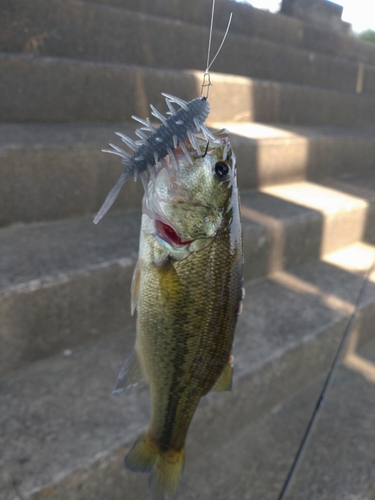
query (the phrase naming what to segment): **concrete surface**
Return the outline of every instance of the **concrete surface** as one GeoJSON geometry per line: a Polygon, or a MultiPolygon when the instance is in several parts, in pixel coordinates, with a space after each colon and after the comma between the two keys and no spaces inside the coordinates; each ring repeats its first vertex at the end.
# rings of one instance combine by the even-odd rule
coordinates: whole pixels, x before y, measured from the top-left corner
{"type": "MultiPolygon", "coordinates": [[[[0,9],[0,49],[9,53],[0,55],[0,224],[11,226],[0,229],[0,500],[124,500],[146,499],[145,477],[123,471],[123,456],[148,419],[148,390],[136,391],[116,403],[109,396],[118,372],[134,342],[134,321],[129,314],[129,285],[137,251],[140,214],[115,212],[138,208],[142,189],[129,182],[118,205],[96,228],[88,215],[96,210],[122,169],[118,158],[98,152],[114,139],[115,121],[131,134],[130,115],[148,116],[150,103],[166,112],[162,91],[190,99],[200,94],[202,72],[150,68],[157,58],[170,53],[169,65],[194,67],[205,50],[211,1],[107,0],[98,5],[68,0],[32,2],[3,0],[0,9]],[[193,37],[190,51],[184,47],[184,63],[177,43],[193,37]],[[117,63],[143,58],[145,66],[117,63]],[[133,46],[120,31],[123,26],[132,34],[133,46]],[[143,30],[153,28],[165,45],[143,30]],[[74,55],[75,60],[49,55],[74,55]],[[99,25],[105,19],[111,27],[99,25]]],[[[375,98],[367,95],[368,65],[375,66],[375,47],[303,22],[231,2],[218,0],[214,45],[218,40],[232,7],[236,11],[227,47],[217,61],[226,73],[257,72],[264,80],[217,73],[212,74],[210,126],[222,122],[233,131],[233,143],[239,160],[243,202],[247,295],[236,338],[234,391],[230,394],[211,394],[203,400],[192,425],[187,444],[187,461],[180,498],[267,498],[278,490],[316,392],[314,388],[294,399],[296,393],[307,388],[327,370],[353,309],[365,272],[374,259],[375,221],[374,130],[375,98]],[[285,77],[287,68],[291,78],[309,78],[311,82],[348,86],[352,92],[340,92],[274,81],[285,77]],[[243,68],[234,64],[233,49],[242,53],[236,60],[243,68]]],[[[346,382],[344,392],[352,397],[351,407],[337,406],[345,437],[326,427],[300,483],[298,477],[292,498],[345,498],[340,482],[353,498],[374,500],[372,447],[372,394],[356,383],[346,382]],[[360,429],[358,440],[353,440],[352,422],[360,429]],[[341,440],[347,445],[344,453],[334,445],[341,440]],[[366,417],[359,415],[359,408],[367,409],[366,417]],[[325,474],[315,471],[321,463],[325,474]],[[355,458],[349,463],[349,449],[355,458]]],[[[373,272],[348,351],[347,367],[373,380],[372,359],[357,350],[374,338],[375,310],[375,277],[373,272]]]]}
{"type": "MultiPolygon", "coordinates": [[[[108,193],[120,176],[124,168],[119,157],[101,152],[102,148],[107,150],[109,142],[120,142],[113,132],[118,131],[134,137],[135,125],[124,124],[101,126],[86,126],[63,124],[44,125],[32,124],[26,125],[8,124],[0,126],[0,225],[62,219],[96,213],[99,209],[108,193]]],[[[143,193],[142,183],[129,182],[123,188],[113,209],[128,209],[139,210],[143,193]]]]}
{"type": "MultiPolygon", "coordinates": [[[[188,100],[199,96],[203,73],[192,71],[176,71],[118,64],[98,63],[49,57],[35,57],[1,54],[0,61],[0,113],[4,122],[88,122],[95,123],[128,121],[130,116],[148,114],[149,102],[162,110],[166,106],[160,92],[166,92],[188,100]]],[[[289,124],[365,126],[372,124],[375,111],[375,96],[330,90],[219,74],[212,74],[213,88],[210,94],[211,112],[207,124],[222,121],[236,121],[239,115],[243,121],[252,121],[289,124]]]]}
{"type": "MultiPolygon", "coordinates": [[[[123,169],[120,158],[100,152],[111,142],[124,146],[114,132],[119,131],[133,137],[136,124],[98,125],[58,124],[0,124],[0,225],[62,219],[96,213],[111,188],[115,184],[123,169]]],[[[273,126],[256,123],[224,123],[213,124],[218,129],[227,127],[231,134],[231,140],[237,159],[240,189],[246,189],[307,179],[315,181],[323,179],[330,175],[357,173],[369,171],[375,163],[375,133],[373,129],[361,129],[323,127],[273,126]]],[[[141,183],[128,182],[122,189],[114,208],[116,210],[139,210],[143,191],[141,183]]]]}
{"type": "Polygon", "coordinates": [[[347,22],[342,21],[341,18],[343,7],[328,0],[283,0],[280,9],[280,13],[291,16],[328,29],[348,35],[350,32],[351,24],[347,22]]]}
{"type": "Polygon", "coordinates": [[[120,216],[108,217],[105,224],[95,226],[90,219],[66,221],[57,224],[16,227],[1,231],[1,279],[0,304],[1,372],[52,354],[73,345],[77,345],[117,331],[134,322],[130,315],[130,284],[138,249],[140,213],[128,217],[120,216]]]}
{"type": "MultiPolygon", "coordinates": [[[[374,434],[374,398],[375,394],[374,377],[375,345],[373,341],[360,350],[358,354],[369,371],[354,370],[343,364],[339,370],[330,393],[287,498],[292,500],[334,500],[371,499],[375,489],[374,434]]],[[[264,417],[246,427],[232,441],[192,462],[191,469],[187,469],[182,485],[180,498],[186,500],[215,498],[221,500],[236,500],[240,498],[246,500],[273,500],[277,498],[312,412],[324,380],[319,382],[286,401],[264,417]]]]}
{"type": "MultiPolygon", "coordinates": [[[[34,5],[23,11],[18,23],[28,20],[28,38],[26,42],[16,35],[10,52],[105,62],[142,65],[159,68],[190,69],[204,70],[209,24],[205,27],[179,22],[166,18],[159,18],[130,10],[111,8],[83,2],[63,2],[56,0],[41,4],[37,10],[34,5]]],[[[257,38],[249,31],[244,36],[231,30],[214,67],[215,71],[260,79],[281,81],[339,90],[355,92],[357,87],[358,73],[358,63],[334,56],[312,53],[308,50],[257,38]]],[[[375,84],[375,66],[365,65],[362,81],[362,92],[374,93],[375,84]]],[[[214,48],[220,45],[223,33],[214,30],[212,43],[214,48]]]]}
{"type": "MultiPolygon", "coordinates": [[[[109,394],[113,383],[133,340],[133,333],[128,331],[67,352],[3,376],[1,380],[1,424],[3,429],[0,480],[3,484],[0,493],[1,500],[14,500],[18,495],[22,498],[80,499],[123,498],[124,491],[128,492],[126,498],[138,498],[139,486],[133,489],[133,483],[145,479],[124,472],[122,466],[123,453],[148,420],[148,390],[134,391],[120,401],[110,399],[109,394]]],[[[269,279],[248,285],[243,314],[238,325],[235,347],[235,372],[234,389],[231,394],[212,394],[203,400],[192,425],[187,444],[188,455],[187,470],[192,460],[228,444],[237,433],[285,399],[309,384],[327,368],[342,335],[363,279],[341,267],[315,262],[285,273],[276,273],[269,279]]],[[[375,309],[375,285],[371,281],[362,312],[375,309]]],[[[373,337],[373,323],[360,322],[361,343],[373,337]]],[[[208,477],[207,487],[213,487],[208,477]]]]}
{"type": "MultiPolygon", "coordinates": [[[[364,42],[352,37],[338,33],[318,25],[311,24],[283,15],[275,15],[263,10],[254,8],[249,5],[235,4],[229,3],[225,0],[217,0],[216,5],[215,28],[225,30],[230,13],[233,12],[233,18],[231,32],[252,36],[286,45],[297,46],[315,52],[332,55],[358,61],[369,64],[374,64],[375,58],[375,50],[372,44],[364,42]]],[[[161,0],[152,1],[148,0],[102,0],[100,4],[154,15],[159,17],[178,20],[207,27],[209,23],[211,12],[211,0],[196,0],[187,4],[180,0],[173,0],[166,3],[161,0]]],[[[29,34],[33,29],[34,21],[34,13],[29,11],[29,2],[20,0],[16,4],[10,0],[4,0],[2,4],[3,15],[0,19],[3,34],[1,50],[14,51],[21,41],[23,48],[27,43],[38,46],[38,42],[44,40],[43,32],[39,32],[37,38],[32,40],[29,34]]],[[[36,0],[37,10],[45,10],[50,3],[43,0],[36,0]]],[[[62,0],[61,5],[62,12],[66,8],[67,0],[62,0]]],[[[56,36],[52,31],[51,36],[56,36]]]]}
{"type": "MultiPolygon", "coordinates": [[[[0,231],[0,300],[1,372],[6,371],[57,352],[62,349],[120,330],[126,325],[134,324],[129,311],[129,293],[132,274],[137,257],[140,213],[109,215],[96,227],[91,217],[44,224],[15,225],[0,231]]],[[[349,194],[325,185],[302,182],[280,185],[242,193],[242,211],[244,238],[245,276],[247,280],[261,278],[271,272],[292,267],[307,262],[359,240],[365,235],[366,227],[373,227],[368,214],[375,203],[374,189],[368,197],[349,194]]]]}

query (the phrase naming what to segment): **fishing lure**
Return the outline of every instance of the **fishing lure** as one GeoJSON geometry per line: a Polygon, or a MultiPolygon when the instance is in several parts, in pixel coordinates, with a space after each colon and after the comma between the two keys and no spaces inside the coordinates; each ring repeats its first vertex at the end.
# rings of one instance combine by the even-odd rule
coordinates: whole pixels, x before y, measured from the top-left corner
{"type": "Polygon", "coordinates": [[[147,191],[147,176],[145,172],[149,171],[151,176],[155,177],[154,166],[160,161],[163,167],[167,166],[164,159],[168,154],[174,168],[179,168],[173,150],[179,146],[192,166],[193,161],[184,143],[185,139],[189,139],[190,143],[199,156],[201,152],[195,134],[202,132],[208,144],[209,139],[215,140],[214,136],[204,124],[210,112],[210,106],[207,99],[211,83],[209,70],[219,54],[228,34],[232,18],[232,12],[229,18],[228,24],[221,43],[214,57],[210,63],[210,57],[215,1],[213,0],[207,59],[207,64],[203,79],[201,96],[187,102],[182,99],[163,92],[169,111],[170,118],[164,117],[154,106],[150,105],[154,117],[161,121],[161,125],[157,128],[151,123],[149,118],[142,119],[133,115],[132,118],[144,126],[134,132],[140,139],[136,141],[121,133],[115,132],[121,139],[134,152],[133,156],[114,144],[109,145],[114,149],[102,151],[120,156],[125,167],[124,172],[110,192],[94,219],[94,223],[97,224],[114,203],[124,183],[133,176],[135,180],[140,177],[146,193],[147,191]],[[180,105],[180,109],[176,110],[172,104],[180,105]],[[203,97],[203,91],[206,87],[207,94],[203,97]],[[144,132],[151,132],[149,136],[144,132]]]}
{"type": "Polygon", "coordinates": [[[113,204],[121,188],[128,178],[140,176],[146,192],[147,190],[147,178],[145,173],[147,169],[154,177],[154,166],[168,155],[177,170],[178,166],[173,150],[179,146],[191,165],[193,161],[184,143],[187,137],[199,156],[200,150],[195,134],[201,131],[207,141],[215,138],[204,124],[210,112],[210,106],[206,97],[199,97],[188,102],[163,92],[169,111],[170,118],[165,117],[151,104],[151,114],[161,121],[161,125],[157,128],[150,122],[149,118],[143,119],[135,116],[131,117],[144,126],[134,132],[141,140],[135,141],[120,132],[115,132],[127,146],[134,151],[133,156],[114,144],[109,145],[114,149],[102,151],[120,156],[125,167],[124,171],[117,182],[108,195],[104,203],[95,218],[93,223],[97,224],[113,204]],[[180,109],[176,110],[172,104],[180,105],[180,109]],[[148,137],[145,132],[152,132],[148,137]]]}

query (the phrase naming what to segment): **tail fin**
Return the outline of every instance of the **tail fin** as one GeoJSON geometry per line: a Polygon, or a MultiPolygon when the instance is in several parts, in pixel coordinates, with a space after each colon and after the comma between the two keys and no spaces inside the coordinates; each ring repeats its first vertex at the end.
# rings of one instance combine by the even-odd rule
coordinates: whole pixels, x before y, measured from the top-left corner
{"type": "Polygon", "coordinates": [[[128,469],[139,472],[151,472],[148,483],[152,500],[175,500],[177,496],[180,479],[182,473],[184,462],[184,450],[178,451],[170,450],[164,453],[158,449],[157,445],[153,443],[146,433],[138,438],[124,460],[125,465],[128,469]]]}

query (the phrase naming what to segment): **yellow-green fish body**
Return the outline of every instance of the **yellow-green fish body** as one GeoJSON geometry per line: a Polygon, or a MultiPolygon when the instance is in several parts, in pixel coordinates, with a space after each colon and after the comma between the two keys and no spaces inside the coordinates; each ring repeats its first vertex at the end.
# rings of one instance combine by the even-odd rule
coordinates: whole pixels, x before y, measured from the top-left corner
{"type": "Polygon", "coordinates": [[[149,482],[152,499],[175,499],[184,460],[184,444],[189,425],[201,397],[211,390],[229,390],[231,385],[233,336],[242,298],[242,241],[235,159],[231,149],[227,132],[223,130],[215,135],[215,140],[210,141],[205,154],[205,142],[199,139],[202,149],[202,157],[193,158],[193,165],[179,149],[174,151],[179,168],[159,167],[144,197],[139,260],[133,279],[132,292],[132,308],[137,307],[137,338],[133,356],[120,375],[116,390],[120,392],[143,375],[150,387],[151,399],[151,421],[147,432],[139,437],[124,461],[129,469],[151,473],[149,482]]]}

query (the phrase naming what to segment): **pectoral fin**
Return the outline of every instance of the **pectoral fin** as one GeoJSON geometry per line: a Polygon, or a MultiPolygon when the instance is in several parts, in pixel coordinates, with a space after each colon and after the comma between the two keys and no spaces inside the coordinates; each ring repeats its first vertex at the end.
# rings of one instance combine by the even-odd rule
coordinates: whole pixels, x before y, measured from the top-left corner
{"type": "Polygon", "coordinates": [[[131,288],[131,314],[133,315],[138,303],[139,292],[141,275],[139,261],[137,261],[134,271],[132,279],[131,288]]]}
{"type": "Polygon", "coordinates": [[[170,259],[165,261],[162,265],[156,267],[159,277],[160,291],[165,311],[174,311],[179,310],[183,301],[183,296],[184,292],[178,275],[170,259]]]}
{"type": "Polygon", "coordinates": [[[231,355],[229,360],[223,371],[211,390],[219,392],[224,391],[230,391],[232,387],[233,369],[233,356],[231,355]]]}
{"type": "Polygon", "coordinates": [[[126,361],[118,376],[115,386],[112,393],[112,396],[119,396],[127,391],[133,387],[146,384],[146,383],[141,365],[136,351],[133,351],[129,358],[126,361]]]}

